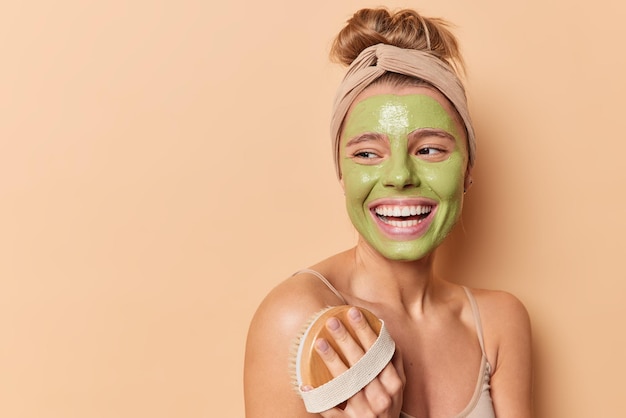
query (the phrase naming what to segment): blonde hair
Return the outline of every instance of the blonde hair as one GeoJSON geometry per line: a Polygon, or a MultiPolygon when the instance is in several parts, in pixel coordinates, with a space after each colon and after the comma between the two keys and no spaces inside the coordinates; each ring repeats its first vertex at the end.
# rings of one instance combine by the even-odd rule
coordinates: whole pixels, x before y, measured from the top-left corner
{"type": "Polygon", "coordinates": [[[413,49],[428,52],[446,63],[453,68],[458,76],[464,75],[464,62],[456,38],[449,29],[451,24],[443,19],[423,17],[415,11],[410,9],[402,9],[392,12],[385,8],[363,9],[358,11],[347,21],[347,25],[341,30],[334,40],[330,53],[331,60],[347,66],[351,64],[363,50],[371,46],[382,43],[405,49],[413,49]]]}

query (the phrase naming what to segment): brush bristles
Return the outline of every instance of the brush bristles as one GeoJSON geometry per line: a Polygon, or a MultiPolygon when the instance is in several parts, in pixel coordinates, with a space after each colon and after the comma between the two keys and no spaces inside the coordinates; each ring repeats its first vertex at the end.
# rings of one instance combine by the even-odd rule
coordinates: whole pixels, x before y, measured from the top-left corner
{"type": "Polygon", "coordinates": [[[301,328],[299,332],[292,342],[289,351],[289,372],[292,386],[295,392],[300,396],[300,390],[302,383],[299,378],[300,372],[298,369],[300,365],[301,347],[308,332],[316,321],[326,312],[335,306],[328,306],[311,315],[301,328]]]}

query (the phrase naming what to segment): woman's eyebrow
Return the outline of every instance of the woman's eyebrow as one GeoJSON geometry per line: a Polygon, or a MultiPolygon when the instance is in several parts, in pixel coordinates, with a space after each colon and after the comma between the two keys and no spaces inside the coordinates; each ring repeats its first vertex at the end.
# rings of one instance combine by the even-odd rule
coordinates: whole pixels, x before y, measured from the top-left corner
{"type": "Polygon", "coordinates": [[[441,129],[431,128],[421,128],[411,132],[408,136],[410,140],[416,140],[421,139],[425,137],[431,136],[435,136],[448,139],[453,142],[456,142],[456,138],[450,133],[446,131],[441,129]]]}
{"type": "Polygon", "coordinates": [[[364,133],[356,136],[352,138],[347,142],[346,146],[356,145],[363,142],[374,141],[379,142],[377,141],[386,142],[386,136],[378,133],[364,133]]]}

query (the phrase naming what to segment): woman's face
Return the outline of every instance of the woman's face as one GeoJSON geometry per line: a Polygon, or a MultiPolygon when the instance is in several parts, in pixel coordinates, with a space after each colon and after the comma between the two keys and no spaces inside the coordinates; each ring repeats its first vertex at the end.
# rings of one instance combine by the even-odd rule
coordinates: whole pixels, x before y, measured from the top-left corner
{"type": "Polygon", "coordinates": [[[343,186],[345,191],[347,210],[352,222],[364,240],[385,257],[394,260],[417,260],[431,253],[442,241],[451,230],[461,213],[467,165],[467,148],[464,130],[452,107],[442,94],[428,87],[395,87],[381,85],[368,88],[357,98],[348,113],[341,134],[340,160],[343,186]]]}

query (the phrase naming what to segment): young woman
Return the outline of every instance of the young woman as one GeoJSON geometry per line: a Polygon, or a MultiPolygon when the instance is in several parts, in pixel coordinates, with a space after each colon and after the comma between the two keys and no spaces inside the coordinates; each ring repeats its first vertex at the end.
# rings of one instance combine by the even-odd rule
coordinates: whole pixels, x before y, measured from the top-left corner
{"type": "MultiPolygon", "coordinates": [[[[258,309],[250,327],[246,353],[244,383],[247,418],[308,417],[420,417],[439,418],[462,417],[531,417],[530,323],[526,310],[516,298],[504,292],[470,289],[446,281],[433,270],[434,253],[460,217],[465,193],[470,185],[475,149],[474,136],[464,91],[456,70],[463,66],[457,43],[443,20],[426,18],[411,10],[360,9],[335,39],[332,57],[351,66],[338,91],[331,128],[333,136],[337,174],[345,193],[347,211],[360,236],[356,245],[290,277],[272,290],[258,309]],[[317,414],[308,414],[293,385],[288,366],[291,346],[310,316],[328,306],[349,305],[365,308],[383,320],[396,345],[395,355],[374,380],[341,405],[317,414]]],[[[314,347],[334,376],[346,370],[365,354],[362,348],[348,333],[346,327],[352,327],[366,348],[377,337],[357,309],[351,309],[348,324],[330,318],[325,325],[349,362],[345,365],[325,339],[318,340],[314,347]]]]}

